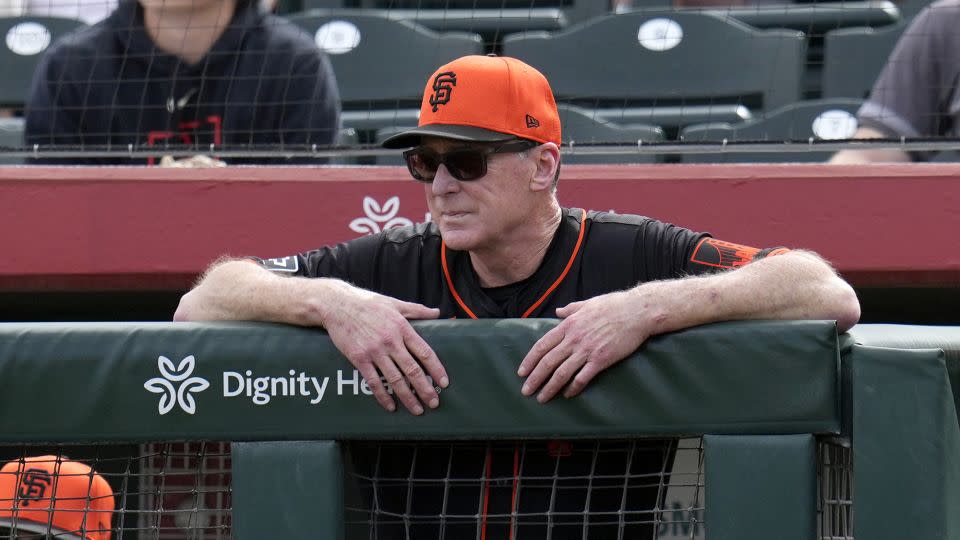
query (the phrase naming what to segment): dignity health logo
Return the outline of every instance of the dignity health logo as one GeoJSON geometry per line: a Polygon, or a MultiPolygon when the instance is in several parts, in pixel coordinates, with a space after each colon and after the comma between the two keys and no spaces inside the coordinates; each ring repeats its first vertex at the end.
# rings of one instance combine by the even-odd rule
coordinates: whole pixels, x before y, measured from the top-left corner
{"type": "Polygon", "coordinates": [[[177,405],[185,412],[192,415],[196,410],[196,404],[192,393],[200,392],[209,388],[210,384],[207,380],[200,377],[190,377],[195,367],[195,357],[191,355],[183,358],[178,366],[165,356],[159,356],[158,361],[159,370],[162,376],[150,379],[144,384],[144,388],[153,393],[161,394],[159,405],[159,413],[164,416],[177,405]]]}
{"type": "MultiPolygon", "coordinates": [[[[372,390],[357,370],[337,370],[336,377],[330,376],[313,377],[302,371],[298,372],[290,369],[285,376],[255,376],[252,370],[222,372],[222,398],[245,397],[258,406],[268,405],[274,398],[298,397],[305,400],[311,405],[319,405],[330,389],[338,396],[351,395],[372,395],[372,390]]],[[[153,393],[161,394],[158,410],[161,415],[168,414],[177,404],[185,412],[192,415],[196,413],[196,403],[192,394],[201,392],[212,386],[209,381],[200,377],[191,377],[196,365],[195,357],[191,355],[184,358],[178,367],[165,356],[158,357],[158,367],[162,377],[156,377],[144,382],[144,388],[153,393]]],[[[394,394],[389,383],[381,377],[388,394],[394,394]]],[[[427,376],[429,383],[433,384],[432,378],[427,376]]],[[[434,386],[437,392],[441,391],[440,387],[434,386]]]]}

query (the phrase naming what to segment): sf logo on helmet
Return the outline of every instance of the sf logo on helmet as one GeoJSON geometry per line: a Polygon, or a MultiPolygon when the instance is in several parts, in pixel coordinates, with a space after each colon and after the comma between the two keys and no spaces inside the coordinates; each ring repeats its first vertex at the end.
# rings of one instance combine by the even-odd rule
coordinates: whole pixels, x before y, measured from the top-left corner
{"type": "Polygon", "coordinates": [[[437,112],[439,105],[446,104],[450,99],[452,91],[452,87],[457,85],[455,72],[443,72],[436,75],[432,87],[435,93],[430,97],[429,102],[432,106],[433,112],[437,112]]]}

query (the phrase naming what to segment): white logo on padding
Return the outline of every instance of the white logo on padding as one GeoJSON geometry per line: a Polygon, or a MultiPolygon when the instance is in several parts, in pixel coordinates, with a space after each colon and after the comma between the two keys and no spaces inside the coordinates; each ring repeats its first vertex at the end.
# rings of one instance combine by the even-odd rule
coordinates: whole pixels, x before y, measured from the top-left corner
{"type": "Polygon", "coordinates": [[[680,25],[676,21],[666,18],[656,18],[648,21],[641,25],[638,32],[638,40],[641,46],[653,51],[665,51],[673,48],[680,44],[683,38],[683,31],[680,25]]]}
{"type": "Polygon", "coordinates": [[[823,112],[817,116],[812,125],[812,131],[819,139],[829,140],[848,139],[852,138],[858,127],[858,123],[856,117],[852,114],[844,110],[836,109],[832,109],[823,112]]]}
{"type": "Polygon", "coordinates": [[[45,26],[34,22],[24,22],[11,27],[6,34],[6,45],[13,52],[22,56],[30,56],[38,54],[42,52],[48,48],[52,39],[51,34],[45,26]]]}
{"type": "Polygon", "coordinates": [[[350,229],[361,234],[374,234],[390,228],[412,225],[412,221],[404,217],[395,217],[399,210],[400,202],[398,196],[391,197],[382,206],[372,197],[366,196],[363,201],[363,209],[366,216],[353,219],[349,225],[350,229]]]}
{"type": "Polygon", "coordinates": [[[150,379],[144,384],[144,388],[153,393],[161,394],[159,405],[159,414],[164,415],[171,411],[176,404],[185,412],[192,415],[196,410],[196,402],[191,394],[200,392],[209,388],[210,384],[207,380],[200,377],[190,377],[195,367],[195,357],[191,355],[184,358],[177,367],[166,356],[159,356],[158,361],[159,370],[162,376],[150,379]],[[175,387],[174,383],[179,383],[175,387]]]}
{"type": "Polygon", "coordinates": [[[347,21],[337,20],[323,24],[317,31],[315,35],[316,44],[323,50],[329,54],[342,54],[350,52],[359,45],[361,38],[360,32],[356,25],[347,21]]]}

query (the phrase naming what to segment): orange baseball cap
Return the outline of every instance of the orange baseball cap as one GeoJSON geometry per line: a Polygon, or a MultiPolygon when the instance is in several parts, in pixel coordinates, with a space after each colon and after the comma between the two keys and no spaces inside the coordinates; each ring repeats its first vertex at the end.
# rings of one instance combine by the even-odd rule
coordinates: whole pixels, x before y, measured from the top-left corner
{"type": "Polygon", "coordinates": [[[106,480],[86,465],[48,454],[7,462],[0,470],[0,526],[27,532],[55,535],[59,538],[66,538],[78,540],[109,540],[111,535],[111,519],[115,504],[113,492],[106,480]]]}
{"type": "Polygon", "coordinates": [[[561,144],[561,125],[554,97],[548,82],[542,73],[522,61],[508,57],[471,55],[459,58],[441,67],[428,79],[424,92],[418,127],[390,137],[383,142],[385,148],[404,148],[418,145],[421,137],[427,135],[466,141],[495,142],[518,138],[561,144]]]}

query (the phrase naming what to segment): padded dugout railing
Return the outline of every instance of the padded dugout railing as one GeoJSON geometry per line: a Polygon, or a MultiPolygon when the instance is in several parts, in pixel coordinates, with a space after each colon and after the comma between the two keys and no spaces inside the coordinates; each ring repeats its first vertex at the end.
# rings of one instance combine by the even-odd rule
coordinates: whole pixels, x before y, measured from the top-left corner
{"type": "Polygon", "coordinates": [[[599,378],[581,397],[542,405],[520,395],[516,366],[529,348],[555,321],[418,322],[415,326],[445,362],[452,384],[441,393],[441,407],[421,417],[385,412],[363,392],[358,378],[322,331],[265,324],[0,324],[0,450],[23,449],[44,445],[121,445],[184,441],[231,441],[232,536],[236,538],[341,538],[350,530],[343,509],[355,479],[346,450],[357,441],[521,440],[609,440],[702,436],[705,506],[702,524],[710,539],[812,538],[825,536],[824,449],[852,446],[852,503],[857,538],[954,538],[958,530],[952,513],[959,483],[957,421],[942,351],[883,349],[859,346],[845,336],[838,341],[833,322],[767,322],[715,324],[651,339],[641,350],[599,378]],[[299,378],[301,373],[318,382],[313,396],[276,394],[255,401],[256,377],[299,378]]]}

